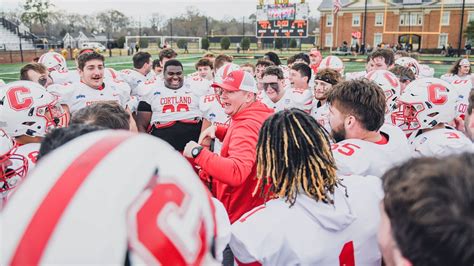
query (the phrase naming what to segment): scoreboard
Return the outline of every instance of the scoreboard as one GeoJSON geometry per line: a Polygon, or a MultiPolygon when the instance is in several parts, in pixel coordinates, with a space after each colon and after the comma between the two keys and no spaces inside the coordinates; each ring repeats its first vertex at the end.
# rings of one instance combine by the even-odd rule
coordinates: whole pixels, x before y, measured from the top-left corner
{"type": "Polygon", "coordinates": [[[296,4],[261,5],[257,6],[256,18],[257,16],[256,35],[257,38],[287,38],[291,37],[304,38],[308,37],[308,22],[309,8],[307,3],[300,3],[296,4]]]}

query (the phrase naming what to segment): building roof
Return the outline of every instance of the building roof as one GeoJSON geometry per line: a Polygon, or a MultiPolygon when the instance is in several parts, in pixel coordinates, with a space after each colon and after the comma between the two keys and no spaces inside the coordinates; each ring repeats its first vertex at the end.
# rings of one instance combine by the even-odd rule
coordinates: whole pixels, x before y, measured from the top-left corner
{"type": "MultiPolygon", "coordinates": [[[[392,8],[396,8],[397,9],[411,7],[415,8],[420,7],[430,7],[437,8],[444,4],[444,8],[451,7],[461,7],[463,0],[398,0],[389,0],[388,2],[392,8]]],[[[341,0],[342,10],[347,9],[351,10],[356,9],[358,10],[362,8],[363,9],[365,5],[365,0],[341,0]]],[[[368,10],[375,8],[376,9],[381,9],[385,8],[385,0],[367,0],[367,4],[368,10]]],[[[323,0],[318,8],[319,11],[329,11],[333,10],[333,0],[323,0]]],[[[465,8],[474,8],[474,0],[465,0],[465,8]]]]}

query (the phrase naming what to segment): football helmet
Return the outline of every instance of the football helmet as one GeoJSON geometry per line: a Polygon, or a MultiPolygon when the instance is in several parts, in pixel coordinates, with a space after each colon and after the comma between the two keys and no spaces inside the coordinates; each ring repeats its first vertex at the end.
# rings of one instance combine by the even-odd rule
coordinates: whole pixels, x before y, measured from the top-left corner
{"type": "Polygon", "coordinates": [[[4,86],[0,92],[0,126],[9,136],[14,137],[25,135],[36,137],[44,137],[47,132],[52,128],[59,127],[67,125],[67,115],[61,106],[58,102],[58,98],[47,91],[39,84],[29,81],[16,81],[4,86]]]}
{"type": "Polygon", "coordinates": [[[21,265],[38,264],[65,263],[73,261],[82,264],[111,264],[150,265],[208,265],[213,262],[212,252],[217,231],[213,204],[208,191],[185,158],[164,141],[147,134],[135,134],[125,131],[102,130],[80,136],[56,149],[43,158],[32,173],[22,183],[2,211],[2,222],[13,226],[2,235],[0,265],[6,265],[13,261],[21,265]],[[39,251],[36,236],[37,229],[46,234],[39,251]],[[138,160],[127,160],[131,150],[137,151],[134,155],[138,160]],[[53,222],[45,226],[40,221],[46,217],[53,222]],[[31,205],[18,216],[18,207],[31,205]]]}
{"type": "Polygon", "coordinates": [[[403,130],[408,133],[418,129],[432,128],[438,124],[451,122],[455,118],[456,114],[455,109],[458,96],[452,85],[438,78],[424,78],[413,81],[408,85],[399,99],[398,104],[398,111],[392,112],[392,120],[393,124],[397,125],[403,130]]]}
{"type": "Polygon", "coordinates": [[[424,64],[419,64],[420,67],[419,72],[419,77],[422,78],[430,78],[434,77],[435,72],[433,68],[428,65],[424,64]]]}
{"type": "Polygon", "coordinates": [[[14,140],[9,137],[4,131],[0,129],[0,199],[4,197],[5,192],[9,191],[17,185],[19,181],[25,177],[28,169],[28,163],[27,159],[23,156],[16,153],[17,146],[14,140]]]}
{"type": "Polygon", "coordinates": [[[366,74],[366,78],[374,82],[382,88],[386,97],[387,113],[391,113],[393,111],[397,108],[397,101],[400,95],[401,91],[401,86],[398,78],[394,74],[389,71],[385,70],[375,70],[366,74]]]}
{"type": "Polygon", "coordinates": [[[417,79],[420,74],[420,68],[421,68],[417,60],[413,58],[409,57],[401,57],[395,61],[395,64],[398,65],[409,68],[415,75],[415,76],[417,79]]]}
{"type": "Polygon", "coordinates": [[[344,73],[344,65],[342,61],[339,57],[335,56],[326,56],[321,62],[318,68],[319,69],[325,69],[327,68],[335,70],[341,74],[342,76],[344,73]]]}
{"type": "Polygon", "coordinates": [[[232,63],[227,63],[217,70],[217,71],[214,78],[214,82],[218,83],[222,83],[223,79],[230,73],[236,70],[240,70],[240,66],[236,64],[232,63]]]}
{"type": "Polygon", "coordinates": [[[45,65],[47,69],[51,72],[58,72],[63,73],[68,72],[68,69],[66,61],[64,57],[60,54],[56,52],[48,52],[44,54],[39,58],[38,63],[45,65]]]}

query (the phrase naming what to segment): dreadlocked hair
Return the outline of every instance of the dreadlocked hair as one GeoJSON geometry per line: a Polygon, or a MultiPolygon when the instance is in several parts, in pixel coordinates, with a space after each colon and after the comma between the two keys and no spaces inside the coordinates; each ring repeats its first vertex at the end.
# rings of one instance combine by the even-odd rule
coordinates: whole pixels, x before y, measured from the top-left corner
{"type": "Polygon", "coordinates": [[[332,196],[340,181],[336,175],[336,165],[331,151],[328,133],[311,116],[300,110],[294,109],[277,112],[265,121],[260,131],[257,146],[257,171],[258,183],[255,189],[254,194],[260,189],[264,193],[267,181],[271,183],[267,193],[274,193],[280,197],[285,197],[292,207],[295,203],[298,193],[303,192],[314,200],[332,204],[334,203],[332,196]]]}

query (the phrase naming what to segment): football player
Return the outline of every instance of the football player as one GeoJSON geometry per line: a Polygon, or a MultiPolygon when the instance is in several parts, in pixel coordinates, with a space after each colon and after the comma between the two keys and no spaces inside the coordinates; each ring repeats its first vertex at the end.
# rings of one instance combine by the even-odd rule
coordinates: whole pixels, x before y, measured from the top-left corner
{"type": "Polygon", "coordinates": [[[331,128],[329,122],[329,104],[327,101],[327,97],[328,93],[332,88],[333,86],[342,81],[341,75],[336,70],[326,68],[319,71],[315,76],[314,95],[315,101],[313,102],[313,106],[311,110],[311,115],[321,126],[325,128],[327,132],[331,132],[331,128]]]}
{"type": "Polygon", "coordinates": [[[259,185],[254,192],[266,194],[270,200],[245,214],[232,225],[232,235],[230,246],[239,264],[246,265],[358,265],[377,266],[381,265],[381,256],[377,243],[376,236],[380,218],[378,206],[383,196],[380,179],[373,176],[357,176],[353,175],[342,178],[336,174],[336,163],[332,155],[328,136],[319,124],[302,110],[293,109],[279,112],[267,119],[261,129],[257,147],[257,174],[259,185]]]}
{"type": "Polygon", "coordinates": [[[400,83],[400,94],[403,93],[403,92],[408,84],[416,79],[415,74],[409,68],[402,66],[398,65],[396,65],[390,69],[390,73],[391,71],[398,79],[400,83]]]}
{"type": "Polygon", "coordinates": [[[338,173],[345,175],[351,174],[380,176],[389,168],[410,158],[410,152],[406,137],[400,129],[392,126],[384,126],[384,120],[386,108],[386,98],[382,89],[375,83],[366,79],[343,81],[329,91],[327,100],[330,104],[329,120],[331,128],[331,133],[337,143],[332,146],[333,153],[338,167],[338,173]]]}
{"type": "Polygon", "coordinates": [[[183,151],[185,144],[191,140],[198,140],[202,125],[202,114],[199,108],[199,97],[190,85],[184,82],[184,75],[182,63],[177,60],[168,60],[164,67],[164,83],[156,82],[147,85],[148,89],[148,93],[141,98],[138,109],[137,118],[137,127],[140,132],[147,132],[166,141],[179,151],[183,151]]]}
{"type": "Polygon", "coordinates": [[[28,80],[39,84],[46,88],[54,83],[51,76],[49,72],[45,66],[41,64],[37,63],[28,63],[20,69],[20,80],[28,80]]]}
{"type": "Polygon", "coordinates": [[[341,74],[341,76],[344,76],[344,65],[342,61],[339,57],[335,56],[326,56],[321,62],[319,66],[318,71],[322,70],[323,69],[327,69],[327,68],[335,70],[341,74]]]}
{"type": "Polygon", "coordinates": [[[60,100],[61,104],[67,104],[72,115],[78,110],[95,102],[110,101],[116,102],[124,107],[131,106],[131,102],[129,86],[122,86],[116,82],[104,81],[104,58],[101,54],[94,52],[82,53],[78,58],[78,71],[80,75],[80,82],[70,84],[52,89],[50,91],[60,96],[60,100]]]}
{"type": "Polygon", "coordinates": [[[409,57],[401,57],[395,61],[395,65],[399,65],[410,69],[413,73],[415,75],[415,79],[419,78],[420,74],[420,71],[421,67],[417,60],[413,58],[409,57]]]}
{"type": "Polygon", "coordinates": [[[395,64],[394,53],[392,50],[388,49],[376,49],[372,54],[371,52],[370,58],[373,63],[373,68],[369,70],[387,70],[389,69],[395,64]]]}
{"type": "Polygon", "coordinates": [[[47,69],[50,73],[54,84],[59,84],[70,83],[71,79],[67,65],[66,60],[61,54],[54,52],[48,52],[40,56],[38,63],[43,64],[47,69]]]}
{"type": "Polygon", "coordinates": [[[442,156],[472,150],[472,142],[462,133],[447,125],[455,119],[456,115],[456,103],[458,95],[452,85],[443,80],[435,78],[423,78],[411,82],[400,97],[398,103],[399,109],[392,114],[393,123],[400,126],[400,128],[410,135],[408,139],[413,156],[442,156]]]}
{"type": "Polygon", "coordinates": [[[465,58],[463,58],[457,60],[447,74],[442,75],[441,78],[442,79],[448,82],[451,82],[456,79],[458,80],[461,79],[471,80],[472,78],[471,72],[471,68],[469,60],[465,58]]]}
{"type": "Polygon", "coordinates": [[[7,135],[4,131],[0,129],[0,212],[6,202],[9,192],[17,186],[21,180],[25,177],[28,170],[28,160],[22,155],[15,153],[18,147],[15,141],[7,135]]]}
{"type": "Polygon", "coordinates": [[[57,97],[49,93],[41,85],[28,81],[17,81],[4,86],[0,92],[0,129],[3,129],[9,136],[13,137],[19,146],[16,152],[28,159],[30,171],[35,166],[40,143],[47,132],[53,128],[67,126],[67,115],[58,102],[57,97]]]}
{"type": "Polygon", "coordinates": [[[147,80],[153,78],[152,70],[152,66],[151,55],[147,52],[138,52],[132,57],[134,69],[125,69],[121,71],[121,75],[127,84],[128,83],[131,89],[131,95],[136,96],[137,94],[136,90],[138,86],[147,80]]]}
{"type": "Polygon", "coordinates": [[[264,91],[262,82],[263,74],[268,67],[274,65],[273,62],[269,61],[270,60],[259,59],[256,64],[255,76],[257,83],[257,87],[259,92],[257,95],[257,99],[260,100],[261,100],[262,92],[264,91]]]}
{"type": "Polygon", "coordinates": [[[472,215],[472,208],[474,200],[474,162],[472,153],[464,153],[464,154],[440,158],[417,158],[388,171],[383,177],[383,188],[385,196],[381,205],[381,220],[378,238],[384,261],[386,266],[407,265],[426,265],[433,266],[456,265],[472,265],[474,258],[474,245],[472,245],[474,219],[472,215]]]}
{"type": "Polygon", "coordinates": [[[249,72],[253,77],[255,77],[256,73],[256,68],[254,64],[250,63],[245,63],[241,65],[240,66],[243,71],[249,72]]]}
{"type": "Polygon", "coordinates": [[[203,79],[212,80],[213,78],[213,66],[212,62],[208,59],[202,58],[195,64],[195,68],[198,74],[197,76],[203,79]]]}
{"type": "Polygon", "coordinates": [[[400,96],[401,92],[401,86],[398,78],[394,74],[387,70],[375,70],[370,72],[364,77],[371,81],[372,81],[378,85],[384,92],[386,99],[386,112],[385,123],[391,124],[391,113],[397,109],[397,101],[400,96]]]}
{"type": "Polygon", "coordinates": [[[308,83],[311,76],[311,70],[309,66],[300,63],[293,66],[293,74],[295,77],[296,85],[306,86],[302,88],[297,88],[285,87],[285,81],[283,73],[280,67],[274,66],[268,67],[265,71],[262,80],[264,91],[261,102],[263,103],[276,112],[286,109],[295,108],[299,108],[305,111],[309,112],[312,106],[312,92],[308,88],[308,83]]]}
{"type": "Polygon", "coordinates": [[[2,230],[0,265],[71,264],[96,265],[110,264],[139,265],[215,265],[213,254],[217,253],[219,229],[214,211],[215,206],[207,191],[184,158],[163,141],[143,134],[132,134],[125,131],[110,131],[104,130],[81,136],[50,153],[41,161],[33,174],[26,179],[11,198],[1,214],[2,224],[9,225],[7,230],[2,230]],[[130,151],[135,151],[134,160],[129,160],[130,151]]]}

